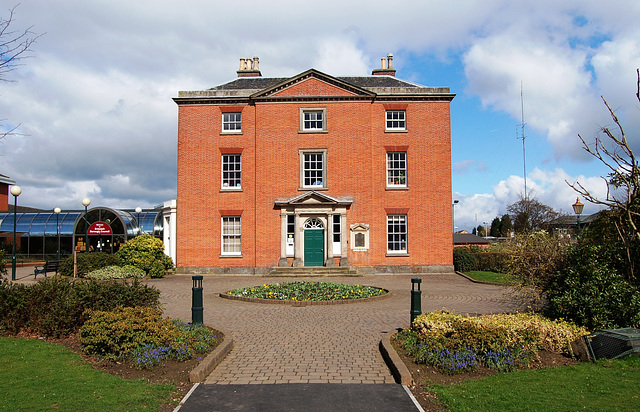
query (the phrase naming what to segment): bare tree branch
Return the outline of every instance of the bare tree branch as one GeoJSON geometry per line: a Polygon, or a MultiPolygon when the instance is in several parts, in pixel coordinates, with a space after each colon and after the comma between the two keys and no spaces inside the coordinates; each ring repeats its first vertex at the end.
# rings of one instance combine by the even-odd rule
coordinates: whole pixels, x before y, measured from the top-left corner
{"type": "MultiPolygon", "coordinates": [[[[615,225],[619,238],[626,250],[626,256],[631,273],[629,274],[631,279],[635,279],[634,268],[635,262],[632,249],[634,243],[640,242],[640,165],[628,141],[623,127],[619,119],[604,97],[601,97],[611,117],[617,128],[617,134],[607,127],[601,127],[601,136],[596,137],[594,148],[590,147],[582,136],[578,135],[583,145],[583,149],[604,164],[612,172],[606,177],[602,177],[607,186],[607,193],[605,199],[601,199],[595,196],[580,183],[567,184],[591,203],[603,205],[618,213],[615,225]]],[[[640,69],[637,69],[637,86],[636,97],[640,102],[640,69]]]]}
{"type": "Polygon", "coordinates": [[[22,60],[32,57],[29,53],[34,43],[44,34],[37,34],[32,31],[33,26],[23,30],[11,30],[11,27],[14,22],[15,9],[19,6],[15,6],[9,10],[9,15],[8,19],[0,18],[0,81],[7,82],[13,81],[8,79],[7,75],[21,65],[22,60]]]}

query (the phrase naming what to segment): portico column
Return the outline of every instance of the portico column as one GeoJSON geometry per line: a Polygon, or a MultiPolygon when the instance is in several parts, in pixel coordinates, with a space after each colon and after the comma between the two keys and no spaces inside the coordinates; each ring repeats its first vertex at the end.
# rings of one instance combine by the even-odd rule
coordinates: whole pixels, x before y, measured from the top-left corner
{"type": "Polygon", "coordinates": [[[327,236],[325,240],[327,251],[327,257],[325,263],[325,267],[334,267],[335,265],[333,254],[333,215],[328,213],[327,217],[327,221],[325,225],[327,228],[327,236]]]}
{"type": "Polygon", "coordinates": [[[279,267],[287,267],[286,250],[286,246],[287,224],[287,214],[281,209],[281,255],[278,264],[279,267]]]}
{"type": "Polygon", "coordinates": [[[294,243],[294,256],[293,267],[302,267],[304,264],[302,257],[303,256],[302,241],[301,241],[303,230],[302,226],[303,222],[299,214],[296,211],[295,218],[294,243]]]}
{"type": "Polygon", "coordinates": [[[347,222],[346,213],[341,213],[340,226],[341,224],[341,252],[340,267],[349,267],[348,252],[348,241],[350,234],[347,230],[347,222]]]}

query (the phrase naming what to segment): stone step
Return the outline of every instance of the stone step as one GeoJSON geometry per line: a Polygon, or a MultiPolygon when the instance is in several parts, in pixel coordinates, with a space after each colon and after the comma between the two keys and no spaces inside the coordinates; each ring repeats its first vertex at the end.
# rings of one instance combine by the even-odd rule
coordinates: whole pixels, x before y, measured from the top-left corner
{"type": "Polygon", "coordinates": [[[350,267],[277,267],[272,270],[265,276],[276,277],[276,276],[283,277],[291,276],[289,277],[318,276],[362,276],[357,274],[357,271],[350,267]]]}

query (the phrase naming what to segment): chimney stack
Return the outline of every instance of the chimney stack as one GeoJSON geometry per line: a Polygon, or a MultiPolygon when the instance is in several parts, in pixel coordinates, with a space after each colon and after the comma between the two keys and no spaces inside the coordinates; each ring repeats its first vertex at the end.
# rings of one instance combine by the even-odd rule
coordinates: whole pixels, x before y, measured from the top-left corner
{"type": "Polygon", "coordinates": [[[240,65],[238,71],[237,70],[238,77],[261,77],[261,73],[259,69],[259,59],[257,56],[252,58],[254,59],[248,58],[240,58],[240,65]]]}
{"type": "Polygon", "coordinates": [[[389,53],[386,58],[381,58],[381,69],[375,69],[372,71],[372,75],[384,75],[395,76],[396,71],[393,67],[393,54],[389,53]]]}

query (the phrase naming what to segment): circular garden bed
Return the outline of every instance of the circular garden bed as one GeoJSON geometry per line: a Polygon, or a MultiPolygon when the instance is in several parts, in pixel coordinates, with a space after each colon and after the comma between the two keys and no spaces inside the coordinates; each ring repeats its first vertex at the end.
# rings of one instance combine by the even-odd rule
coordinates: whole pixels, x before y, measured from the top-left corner
{"type": "Polygon", "coordinates": [[[324,305],[352,303],[381,299],[389,296],[389,291],[381,288],[362,285],[356,285],[325,282],[295,281],[261,285],[236,289],[220,294],[221,297],[234,300],[263,303],[288,304],[293,306],[324,305]]]}

